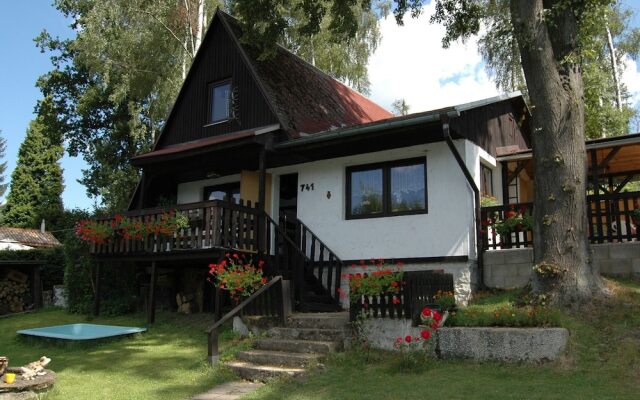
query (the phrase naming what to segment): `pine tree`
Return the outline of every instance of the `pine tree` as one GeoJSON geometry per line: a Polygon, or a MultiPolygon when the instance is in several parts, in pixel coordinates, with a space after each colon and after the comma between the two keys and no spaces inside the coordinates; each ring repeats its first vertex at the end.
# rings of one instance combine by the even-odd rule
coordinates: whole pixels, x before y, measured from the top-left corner
{"type": "Polygon", "coordinates": [[[62,214],[63,208],[61,196],[64,187],[63,182],[62,171],[59,162],[63,154],[62,145],[46,135],[46,127],[38,119],[31,121],[27,131],[26,136],[19,150],[17,164],[12,174],[11,185],[7,201],[2,213],[2,225],[17,227],[38,227],[41,219],[49,220],[58,218],[62,214]]]}

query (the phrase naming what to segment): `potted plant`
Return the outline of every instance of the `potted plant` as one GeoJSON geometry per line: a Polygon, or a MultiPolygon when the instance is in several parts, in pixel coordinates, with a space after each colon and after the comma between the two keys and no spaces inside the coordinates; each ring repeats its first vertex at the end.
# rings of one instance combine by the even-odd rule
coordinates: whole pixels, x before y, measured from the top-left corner
{"type": "Polygon", "coordinates": [[[263,276],[263,270],[264,262],[260,259],[255,266],[252,259],[247,260],[244,255],[235,253],[231,255],[227,253],[224,259],[217,263],[213,263],[209,265],[209,276],[207,280],[219,288],[228,291],[233,301],[237,304],[244,298],[248,297],[267,283],[267,278],[263,276]]]}

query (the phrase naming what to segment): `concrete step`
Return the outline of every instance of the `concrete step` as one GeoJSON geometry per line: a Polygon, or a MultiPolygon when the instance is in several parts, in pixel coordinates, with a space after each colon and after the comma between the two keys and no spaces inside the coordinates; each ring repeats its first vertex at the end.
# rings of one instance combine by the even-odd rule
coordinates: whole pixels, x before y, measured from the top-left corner
{"type": "Polygon", "coordinates": [[[295,328],[308,328],[331,329],[347,329],[349,326],[349,316],[348,312],[328,312],[324,313],[295,313],[290,316],[287,321],[287,326],[295,328]]]}
{"type": "Polygon", "coordinates": [[[301,368],[282,367],[262,365],[259,365],[243,361],[232,361],[225,364],[242,378],[248,380],[266,382],[271,379],[282,377],[299,377],[305,373],[305,369],[301,368]]]}
{"type": "Polygon", "coordinates": [[[279,351],[254,349],[252,350],[242,351],[236,354],[236,358],[239,360],[261,365],[293,367],[303,368],[316,362],[321,356],[320,354],[302,353],[296,353],[279,351]]]}
{"type": "Polygon", "coordinates": [[[268,330],[267,335],[272,338],[284,340],[292,340],[327,341],[343,341],[347,336],[349,332],[345,329],[329,329],[307,328],[283,328],[277,327],[268,330]]]}
{"type": "Polygon", "coordinates": [[[254,342],[255,349],[281,351],[300,353],[315,353],[326,354],[343,350],[343,341],[319,341],[303,340],[281,339],[259,339],[254,342]]]}

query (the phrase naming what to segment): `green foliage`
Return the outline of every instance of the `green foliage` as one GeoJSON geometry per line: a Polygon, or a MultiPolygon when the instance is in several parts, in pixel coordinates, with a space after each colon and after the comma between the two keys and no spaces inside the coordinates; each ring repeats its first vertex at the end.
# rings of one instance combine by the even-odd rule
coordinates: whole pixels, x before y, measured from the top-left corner
{"type": "Polygon", "coordinates": [[[399,116],[409,115],[410,107],[404,98],[401,99],[397,99],[391,104],[394,115],[399,116]]]}
{"type": "Polygon", "coordinates": [[[477,306],[470,306],[451,313],[445,324],[448,326],[462,326],[466,327],[483,326],[510,327],[550,327],[559,325],[559,317],[557,312],[551,309],[544,307],[518,307],[510,305],[489,311],[477,306]]]}
{"type": "Polygon", "coordinates": [[[380,39],[377,14],[372,10],[370,1],[346,0],[317,1],[312,0],[247,0],[230,2],[232,14],[241,20],[244,28],[243,43],[256,46],[262,53],[262,59],[274,56],[277,44],[281,44],[328,74],[347,83],[363,93],[368,93],[367,63],[370,54],[375,51],[380,39]]]}
{"type": "Polygon", "coordinates": [[[41,218],[50,219],[60,217],[63,209],[61,195],[64,190],[62,172],[59,161],[64,153],[59,139],[54,140],[40,119],[31,121],[25,138],[19,150],[16,168],[12,174],[11,188],[2,212],[2,223],[6,226],[35,228],[39,227],[41,218]]]}
{"type": "Polygon", "coordinates": [[[129,0],[56,0],[54,5],[72,21],[78,37],[68,40],[61,40],[44,31],[35,39],[40,50],[53,53],[51,59],[54,69],[41,77],[37,84],[44,96],[37,106],[39,114],[55,134],[64,137],[70,156],[82,156],[88,165],[81,180],[90,197],[99,198],[108,211],[126,209],[140,175],[128,162],[132,156],[149,150],[162,128],[199,45],[199,38],[217,6],[233,9],[235,14],[246,22],[259,15],[261,19],[252,26],[259,40],[250,40],[251,34],[242,40],[256,44],[269,42],[272,47],[276,45],[275,36],[281,39],[281,43],[311,63],[363,91],[368,90],[367,67],[368,56],[377,46],[379,35],[376,14],[361,7],[349,7],[357,23],[357,38],[334,41],[329,33],[331,20],[314,7],[309,8],[310,2],[299,0],[293,3],[244,1],[224,2],[217,0],[129,0]],[[204,26],[200,26],[198,12],[200,1],[204,1],[204,26]],[[320,24],[318,29],[310,31],[304,28],[309,19],[320,24]],[[311,37],[303,35],[301,31],[314,33],[311,37]]]}

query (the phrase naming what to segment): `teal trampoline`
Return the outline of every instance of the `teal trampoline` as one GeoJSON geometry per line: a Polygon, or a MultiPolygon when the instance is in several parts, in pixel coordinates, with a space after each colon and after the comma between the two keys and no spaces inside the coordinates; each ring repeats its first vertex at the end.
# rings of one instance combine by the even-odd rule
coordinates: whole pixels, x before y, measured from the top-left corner
{"type": "Polygon", "coordinates": [[[46,338],[76,341],[92,340],[130,335],[146,331],[146,328],[105,325],[79,323],[77,324],[72,324],[46,327],[22,330],[16,332],[22,335],[46,338]]]}

